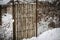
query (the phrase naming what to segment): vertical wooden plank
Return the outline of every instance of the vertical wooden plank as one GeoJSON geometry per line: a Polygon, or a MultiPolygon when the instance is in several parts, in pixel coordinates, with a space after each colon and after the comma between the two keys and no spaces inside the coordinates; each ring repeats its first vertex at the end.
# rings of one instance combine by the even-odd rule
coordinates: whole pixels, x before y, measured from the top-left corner
{"type": "Polygon", "coordinates": [[[13,40],[16,40],[15,28],[16,27],[15,24],[15,19],[16,21],[15,16],[15,9],[14,0],[12,0],[12,5],[13,3],[12,8],[12,12],[14,21],[13,24],[13,40]]]}
{"type": "Polygon", "coordinates": [[[34,30],[35,33],[35,36],[37,36],[37,24],[36,13],[36,4],[33,5],[33,12],[34,10],[33,14],[34,12],[33,18],[33,22],[35,32],[34,30]]]}
{"type": "Polygon", "coordinates": [[[1,8],[2,8],[0,4],[0,24],[1,26],[2,24],[2,12],[1,14],[2,9],[1,8]]]}
{"type": "Polygon", "coordinates": [[[37,38],[37,10],[36,12],[37,8],[36,5],[37,7],[37,2],[35,5],[36,10],[35,8],[36,13],[35,11],[36,16],[35,14],[36,20],[35,19],[36,25],[36,33],[35,31],[36,35],[37,38]]]}
{"type": "Polygon", "coordinates": [[[18,27],[19,29],[18,24],[18,4],[16,4],[16,16],[17,20],[16,18],[16,23],[17,27],[16,25],[16,31],[17,33],[16,34],[17,38],[15,39],[19,40],[19,35],[18,37],[19,34],[18,27]]]}
{"type": "Polygon", "coordinates": [[[16,40],[17,40],[18,36],[17,38],[17,27],[18,29],[17,24],[18,26],[17,21],[17,5],[15,5],[15,9],[16,17],[15,15],[16,19],[16,23],[15,24],[16,28],[15,26],[16,32],[15,30],[16,34],[16,40]]]}
{"type": "Polygon", "coordinates": [[[34,4],[20,4],[18,8],[21,8],[18,10],[19,11],[17,16],[20,16],[16,19],[17,20],[17,22],[20,22],[17,24],[18,25],[18,30],[17,31],[19,32],[17,33],[18,38],[22,39],[21,38],[28,38],[28,37],[30,38],[31,37],[35,35],[35,30],[36,30],[35,28],[37,27],[33,25],[36,25],[36,22],[35,21],[36,21],[36,18],[35,15],[37,14],[35,13],[35,8],[34,7],[35,5],[34,4]],[[18,19],[18,20],[17,20],[18,19]],[[20,35],[21,34],[21,35],[20,35]]]}

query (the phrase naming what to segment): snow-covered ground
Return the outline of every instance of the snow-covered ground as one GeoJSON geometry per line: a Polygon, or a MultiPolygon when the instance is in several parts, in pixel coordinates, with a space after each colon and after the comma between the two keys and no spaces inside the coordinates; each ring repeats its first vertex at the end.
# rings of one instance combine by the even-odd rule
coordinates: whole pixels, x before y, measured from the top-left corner
{"type": "Polygon", "coordinates": [[[56,28],[45,32],[37,37],[38,40],[60,40],[60,28],[56,28]]]}
{"type": "Polygon", "coordinates": [[[48,30],[54,28],[52,27],[54,26],[49,27],[49,23],[50,25],[52,21],[53,22],[55,26],[54,27],[58,27],[59,22],[59,18],[58,17],[54,17],[54,20],[52,17],[46,16],[45,18],[41,18],[41,22],[40,20],[37,24],[38,30],[38,35],[48,30]],[[45,20],[46,20],[46,21],[45,22],[45,20]]]}
{"type": "Polygon", "coordinates": [[[13,36],[13,21],[15,20],[12,19],[12,15],[8,13],[4,13],[2,16],[2,25],[0,25],[0,34],[1,36],[0,37],[3,38],[5,39],[3,40],[11,40],[8,38],[12,38],[13,36]]]}
{"type": "Polygon", "coordinates": [[[26,39],[25,38],[22,40],[60,40],[60,28],[53,28],[55,29],[51,29],[43,33],[37,37],[34,37],[26,39]]]}

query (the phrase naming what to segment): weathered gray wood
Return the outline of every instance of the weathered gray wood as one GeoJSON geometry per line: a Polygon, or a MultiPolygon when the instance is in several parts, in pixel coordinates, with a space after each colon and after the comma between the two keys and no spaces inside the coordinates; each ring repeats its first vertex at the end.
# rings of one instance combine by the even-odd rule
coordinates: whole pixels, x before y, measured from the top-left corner
{"type": "Polygon", "coordinates": [[[18,8],[18,11],[16,11],[17,13],[16,13],[16,16],[18,16],[18,17],[16,17],[17,19],[16,18],[17,22],[16,25],[17,25],[16,32],[17,32],[17,37],[21,39],[21,38],[29,38],[33,36],[36,36],[36,4],[19,4],[19,6],[18,7],[16,6],[16,8],[18,8]],[[17,14],[18,14],[18,15],[17,14]],[[17,23],[18,23],[18,24],[17,23]],[[17,29],[18,28],[18,29],[17,29]],[[18,32],[17,32],[18,31],[18,32]]]}

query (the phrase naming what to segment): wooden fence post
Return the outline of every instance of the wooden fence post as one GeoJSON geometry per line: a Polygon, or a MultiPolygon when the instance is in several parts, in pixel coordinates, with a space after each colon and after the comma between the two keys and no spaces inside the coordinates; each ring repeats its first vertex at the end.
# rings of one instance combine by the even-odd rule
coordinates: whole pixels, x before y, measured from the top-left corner
{"type": "Polygon", "coordinates": [[[0,4],[0,24],[1,26],[2,24],[2,12],[1,14],[2,9],[1,8],[2,8],[0,4]]]}
{"type": "Polygon", "coordinates": [[[16,25],[15,27],[15,19],[16,21],[15,14],[15,9],[14,0],[12,0],[12,12],[14,21],[13,24],[13,40],[16,40],[16,36],[15,29],[16,25]]]}

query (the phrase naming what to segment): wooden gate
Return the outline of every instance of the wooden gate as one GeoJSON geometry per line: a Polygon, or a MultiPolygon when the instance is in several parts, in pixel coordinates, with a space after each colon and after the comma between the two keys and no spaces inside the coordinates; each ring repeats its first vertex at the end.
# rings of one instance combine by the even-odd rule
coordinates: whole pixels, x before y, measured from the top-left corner
{"type": "Polygon", "coordinates": [[[36,4],[35,3],[27,4],[24,3],[20,4],[15,4],[15,7],[16,11],[15,9],[16,17],[16,21],[15,19],[16,23],[16,40],[19,40],[25,38],[30,38],[34,36],[36,36],[36,4]]]}

